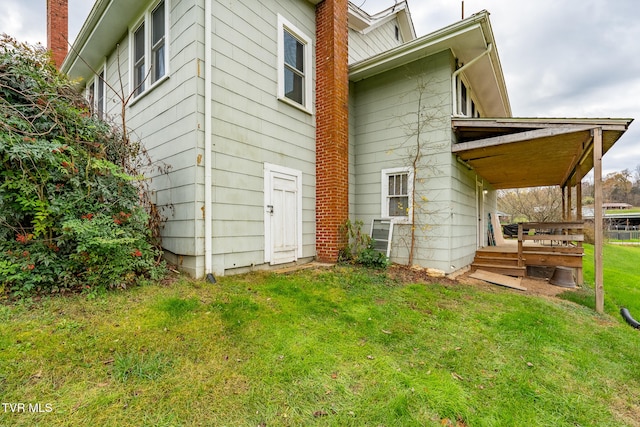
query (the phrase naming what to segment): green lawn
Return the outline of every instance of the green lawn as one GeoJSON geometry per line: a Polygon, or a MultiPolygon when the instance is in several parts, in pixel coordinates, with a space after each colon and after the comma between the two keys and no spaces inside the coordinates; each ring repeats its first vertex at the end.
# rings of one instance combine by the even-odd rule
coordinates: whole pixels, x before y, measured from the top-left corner
{"type": "MultiPolygon", "coordinates": [[[[607,244],[603,246],[603,267],[605,302],[605,311],[615,317],[619,317],[619,307],[626,307],[636,319],[640,321],[640,262],[640,246],[607,244]]],[[[567,299],[571,299],[592,308],[595,308],[595,298],[593,292],[594,274],[593,245],[585,245],[584,273],[586,286],[586,290],[576,293],[564,295],[567,299]]]]}
{"type": "MultiPolygon", "coordinates": [[[[0,306],[0,426],[511,426],[640,426],[640,333],[622,322],[618,316],[598,315],[588,308],[565,300],[535,297],[496,287],[486,290],[463,285],[401,284],[383,274],[345,266],[280,275],[261,273],[221,278],[216,285],[183,279],[168,285],[141,287],[92,299],[79,296],[0,306]],[[25,411],[11,413],[19,402],[25,405],[25,411]]],[[[608,298],[616,296],[613,285],[606,285],[608,298]]]]}

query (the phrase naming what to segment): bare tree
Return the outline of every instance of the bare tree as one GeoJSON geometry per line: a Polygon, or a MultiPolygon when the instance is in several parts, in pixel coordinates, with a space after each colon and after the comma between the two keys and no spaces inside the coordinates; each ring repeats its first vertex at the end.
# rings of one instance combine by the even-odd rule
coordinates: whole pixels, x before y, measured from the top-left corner
{"type": "Polygon", "coordinates": [[[603,181],[603,197],[606,202],[617,202],[626,203],[630,202],[630,196],[633,185],[631,181],[631,172],[627,169],[619,172],[613,172],[606,175],[603,181]]]}
{"type": "Polygon", "coordinates": [[[416,253],[417,232],[421,232],[421,238],[424,238],[427,232],[433,226],[426,221],[441,212],[426,196],[423,185],[428,179],[442,174],[440,167],[432,154],[444,149],[446,144],[441,141],[434,141],[430,135],[430,131],[442,128],[443,124],[448,117],[438,110],[445,105],[444,96],[433,93],[434,83],[432,79],[425,79],[421,76],[406,77],[415,81],[415,90],[404,96],[416,96],[415,109],[397,118],[405,131],[406,139],[392,151],[405,151],[402,155],[404,164],[410,168],[411,189],[410,206],[407,207],[410,231],[408,240],[402,239],[406,245],[408,250],[407,264],[412,266],[416,253]],[[433,102],[428,102],[429,98],[433,102]]]}
{"type": "Polygon", "coordinates": [[[517,221],[549,222],[560,221],[562,218],[562,194],[559,187],[535,187],[533,188],[506,190],[500,190],[498,193],[498,208],[502,211],[509,214],[517,221]]]}

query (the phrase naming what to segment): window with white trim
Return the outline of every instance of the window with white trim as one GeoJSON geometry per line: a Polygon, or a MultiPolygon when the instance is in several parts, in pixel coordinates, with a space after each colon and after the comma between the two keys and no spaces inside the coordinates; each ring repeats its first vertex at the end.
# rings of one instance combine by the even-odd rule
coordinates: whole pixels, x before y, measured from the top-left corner
{"type": "Polygon", "coordinates": [[[167,47],[168,21],[168,15],[166,11],[166,1],[162,0],[156,4],[146,12],[140,22],[132,32],[131,41],[133,86],[136,97],[161,80],[167,75],[168,63],[167,47]]]}
{"type": "Polygon", "coordinates": [[[381,192],[382,196],[381,209],[381,216],[384,218],[390,218],[402,223],[410,220],[413,202],[412,198],[413,186],[413,173],[411,167],[401,167],[382,170],[381,177],[381,192]]]}
{"type": "Polygon", "coordinates": [[[464,81],[458,76],[457,82],[458,104],[458,113],[464,116],[469,117],[473,117],[477,118],[481,116],[479,109],[478,109],[472,93],[464,81]]]}
{"type": "Polygon", "coordinates": [[[100,72],[88,86],[86,95],[92,114],[103,120],[106,106],[105,99],[106,88],[104,67],[103,66],[100,72]]]}
{"type": "Polygon", "coordinates": [[[99,74],[97,78],[96,93],[95,100],[96,98],[96,103],[95,110],[97,115],[100,119],[104,119],[105,103],[105,93],[106,85],[104,80],[105,76],[104,69],[99,74]]]}
{"type": "Polygon", "coordinates": [[[312,42],[310,38],[283,17],[278,14],[278,98],[286,102],[310,112],[312,103],[312,42]]]}

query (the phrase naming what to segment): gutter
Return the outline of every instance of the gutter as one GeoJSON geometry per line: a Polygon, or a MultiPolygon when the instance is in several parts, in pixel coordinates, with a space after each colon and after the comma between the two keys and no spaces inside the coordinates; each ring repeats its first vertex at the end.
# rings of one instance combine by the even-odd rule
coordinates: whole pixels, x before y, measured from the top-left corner
{"type": "Polygon", "coordinates": [[[212,241],[213,236],[212,227],[212,165],[213,167],[211,122],[212,112],[212,23],[212,2],[208,0],[204,0],[204,43],[205,53],[204,57],[205,69],[205,107],[204,112],[205,116],[204,121],[204,166],[205,170],[204,189],[204,217],[205,275],[207,280],[215,282],[212,269],[212,258],[213,254],[212,241]]]}
{"type": "Polygon", "coordinates": [[[453,72],[451,80],[452,90],[452,114],[455,118],[461,116],[458,106],[457,91],[457,76],[463,71],[485,56],[489,54],[493,49],[493,44],[489,43],[486,50],[478,56],[473,59],[469,62],[464,65],[460,68],[453,72]]]}

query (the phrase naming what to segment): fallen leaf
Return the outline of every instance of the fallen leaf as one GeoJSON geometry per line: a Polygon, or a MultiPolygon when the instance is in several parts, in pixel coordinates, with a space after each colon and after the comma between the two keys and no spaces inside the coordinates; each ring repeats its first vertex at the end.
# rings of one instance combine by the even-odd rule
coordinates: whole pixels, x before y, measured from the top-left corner
{"type": "Polygon", "coordinates": [[[323,417],[328,415],[328,413],[324,411],[315,411],[313,414],[313,416],[317,418],[319,417],[323,417]]]}
{"type": "Polygon", "coordinates": [[[338,375],[338,373],[337,372],[333,372],[331,375],[332,380],[333,379],[337,379],[338,375]]]}
{"type": "Polygon", "coordinates": [[[527,362],[527,366],[529,367],[533,367],[534,366],[531,362],[527,362]]]}
{"type": "Polygon", "coordinates": [[[372,360],[375,358],[371,355],[367,355],[367,359],[372,360]]]}
{"type": "Polygon", "coordinates": [[[451,373],[451,374],[453,378],[457,380],[464,381],[464,378],[458,374],[454,372],[451,373]]]}
{"type": "Polygon", "coordinates": [[[381,331],[385,334],[392,334],[392,332],[387,330],[382,329],[381,331]]]}

